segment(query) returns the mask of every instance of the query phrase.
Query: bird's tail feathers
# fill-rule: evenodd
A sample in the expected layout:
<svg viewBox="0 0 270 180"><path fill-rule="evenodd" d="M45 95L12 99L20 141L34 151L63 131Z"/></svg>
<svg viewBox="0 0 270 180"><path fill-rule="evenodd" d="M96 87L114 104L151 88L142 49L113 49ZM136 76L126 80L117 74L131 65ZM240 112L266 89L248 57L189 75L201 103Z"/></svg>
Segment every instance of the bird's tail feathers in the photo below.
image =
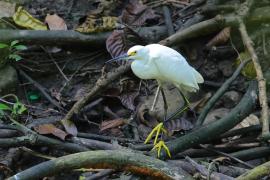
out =
<svg viewBox="0 0 270 180"><path fill-rule="evenodd" d="M199 84L204 82L204 80L201 74L193 68L193 73L197 82L198 84L199 82Z"/></svg>

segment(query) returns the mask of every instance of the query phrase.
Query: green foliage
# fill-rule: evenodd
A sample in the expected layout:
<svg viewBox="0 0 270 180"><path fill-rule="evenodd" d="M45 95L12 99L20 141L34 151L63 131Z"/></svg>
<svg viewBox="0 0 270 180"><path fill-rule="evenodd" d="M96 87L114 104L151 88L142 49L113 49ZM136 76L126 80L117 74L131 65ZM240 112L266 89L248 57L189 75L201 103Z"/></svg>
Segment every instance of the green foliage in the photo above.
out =
<svg viewBox="0 0 270 180"><path fill-rule="evenodd" d="M0 43L0 49L8 48L9 50L9 55L5 58L17 61L21 60L22 58L19 54L20 51L28 49L27 48L27 47L18 43L20 42L17 40L13 40L15 41L12 41L9 45L4 43Z"/></svg>
<svg viewBox="0 0 270 180"><path fill-rule="evenodd" d="M241 74L249 79L254 79L256 76L256 71L254 67L252 60L250 63L249 61L243 69L242 68ZM251 59L251 58L248 52L247 51L241 52L235 62L238 67L240 65L242 61L249 59Z"/></svg>
<svg viewBox="0 0 270 180"><path fill-rule="evenodd" d="M13 117L15 117L24 113L27 109L24 105L24 104L21 103L17 97L18 96L12 95L11 94L12 98L13 96L16 102L11 105L10 104L12 103L0 103L0 118L4 116L6 112L10 112Z"/></svg>

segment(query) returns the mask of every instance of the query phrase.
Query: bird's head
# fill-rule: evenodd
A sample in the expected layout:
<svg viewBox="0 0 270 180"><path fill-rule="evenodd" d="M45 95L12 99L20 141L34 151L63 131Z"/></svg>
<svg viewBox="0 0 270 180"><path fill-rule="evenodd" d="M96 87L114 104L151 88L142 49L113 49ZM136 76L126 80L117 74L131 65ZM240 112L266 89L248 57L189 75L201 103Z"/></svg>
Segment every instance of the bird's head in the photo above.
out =
<svg viewBox="0 0 270 180"><path fill-rule="evenodd" d="M127 53L128 59L141 60L145 57L145 50L144 46L138 45L131 47L128 51Z"/></svg>
<svg viewBox="0 0 270 180"><path fill-rule="evenodd" d="M144 48L145 47L140 45L136 45L132 47L127 51L127 53L114 58L106 62L106 63L115 61L124 60L132 60L130 59L137 60L143 60L146 56L146 51L145 53L146 49Z"/></svg>

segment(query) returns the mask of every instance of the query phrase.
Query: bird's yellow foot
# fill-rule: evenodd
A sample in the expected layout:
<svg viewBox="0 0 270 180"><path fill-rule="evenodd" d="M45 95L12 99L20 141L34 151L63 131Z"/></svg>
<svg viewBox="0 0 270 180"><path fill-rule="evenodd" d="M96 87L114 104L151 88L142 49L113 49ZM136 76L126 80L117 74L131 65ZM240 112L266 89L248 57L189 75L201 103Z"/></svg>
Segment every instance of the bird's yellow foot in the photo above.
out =
<svg viewBox="0 0 270 180"><path fill-rule="evenodd" d="M168 156L171 158L171 156L170 152L168 148L163 140L160 141L154 146L152 150L156 149L157 151L157 155L159 159L160 156L160 152L162 148L164 148Z"/></svg>
<svg viewBox="0 0 270 180"><path fill-rule="evenodd" d="M166 129L164 128L163 123L159 123L151 132L147 137L144 143L146 144L151 140L154 133L156 133L154 143L155 146L157 144L157 140L160 133L160 132L167 133Z"/></svg>

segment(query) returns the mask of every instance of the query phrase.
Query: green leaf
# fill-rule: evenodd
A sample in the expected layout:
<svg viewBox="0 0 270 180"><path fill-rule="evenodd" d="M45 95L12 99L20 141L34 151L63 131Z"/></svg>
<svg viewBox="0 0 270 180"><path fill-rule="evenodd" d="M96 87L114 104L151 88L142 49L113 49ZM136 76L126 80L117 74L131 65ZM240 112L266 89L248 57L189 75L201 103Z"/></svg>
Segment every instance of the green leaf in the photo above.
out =
<svg viewBox="0 0 270 180"><path fill-rule="evenodd" d="M11 108L5 104L1 103L0 104L0 110L11 110Z"/></svg>
<svg viewBox="0 0 270 180"><path fill-rule="evenodd" d="M13 40L15 41L12 41L10 46L12 47L20 42L17 40Z"/></svg>
<svg viewBox="0 0 270 180"><path fill-rule="evenodd" d="M13 60L18 61L22 59L24 59L19 55L15 54L11 54L7 57L9 57L9 59L15 59Z"/></svg>
<svg viewBox="0 0 270 180"><path fill-rule="evenodd" d="M40 98L39 95L33 94L29 96L30 101L33 101L31 102L36 101Z"/></svg>
<svg viewBox="0 0 270 180"><path fill-rule="evenodd" d="M249 61L241 71L241 74L249 79L253 79L256 78L256 70L255 70L253 62L251 61L250 63ZM235 61L235 63L238 67L240 65L243 60L251 59L251 57L246 49L245 51L240 53L238 57Z"/></svg>
<svg viewBox="0 0 270 180"><path fill-rule="evenodd" d="M16 102L13 106L13 108L12 113L17 115L21 115L23 112L27 110L27 109L22 103L18 102Z"/></svg>
<svg viewBox="0 0 270 180"><path fill-rule="evenodd" d="M3 43L0 43L0 49L2 49L8 47L8 45Z"/></svg>
<svg viewBox="0 0 270 180"><path fill-rule="evenodd" d="M22 51L20 50L26 50L28 48L24 45L17 45L13 47L15 48L14 49Z"/></svg>

